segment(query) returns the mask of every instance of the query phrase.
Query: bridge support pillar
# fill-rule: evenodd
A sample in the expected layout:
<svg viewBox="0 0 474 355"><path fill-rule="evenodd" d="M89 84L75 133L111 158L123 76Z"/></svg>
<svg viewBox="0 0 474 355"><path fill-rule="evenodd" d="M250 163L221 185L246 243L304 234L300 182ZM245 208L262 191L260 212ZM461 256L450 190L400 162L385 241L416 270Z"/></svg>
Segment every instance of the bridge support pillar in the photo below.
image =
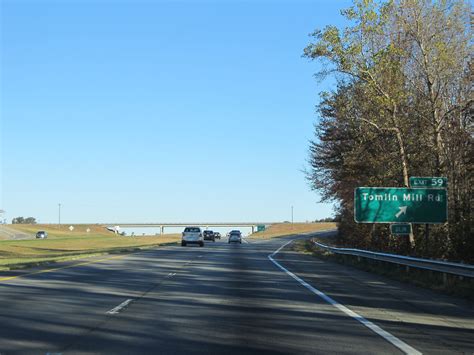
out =
<svg viewBox="0 0 474 355"><path fill-rule="evenodd" d="M163 235L164 233L164 226L160 226L160 235Z"/></svg>
<svg viewBox="0 0 474 355"><path fill-rule="evenodd" d="M256 226L252 225L252 232L250 233L254 234L255 232L255 227Z"/></svg>

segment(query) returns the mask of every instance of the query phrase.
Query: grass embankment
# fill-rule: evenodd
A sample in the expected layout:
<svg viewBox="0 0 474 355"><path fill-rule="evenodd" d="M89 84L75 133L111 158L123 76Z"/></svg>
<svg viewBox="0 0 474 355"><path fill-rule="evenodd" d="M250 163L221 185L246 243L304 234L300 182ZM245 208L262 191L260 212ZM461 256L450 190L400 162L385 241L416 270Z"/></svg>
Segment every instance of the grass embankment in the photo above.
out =
<svg viewBox="0 0 474 355"><path fill-rule="evenodd" d="M33 235L39 230L44 230L48 232L48 239L16 240L0 240L0 270L19 268L38 265L42 263L64 261L84 257L109 253L128 252L164 244L176 243L181 239L179 235L147 236L134 237L117 235L97 225L74 225L74 230L70 231L67 226L58 227L54 225L8 225L20 232Z"/></svg>
<svg viewBox="0 0 474 355"><path fill-rule="evenodd" d="M261 232L257 232L251 235L252 239L253 238L269 239L279 237L315 232L332 229L336 229L336 223L281 223L272 225L265 230Z"/></svg>

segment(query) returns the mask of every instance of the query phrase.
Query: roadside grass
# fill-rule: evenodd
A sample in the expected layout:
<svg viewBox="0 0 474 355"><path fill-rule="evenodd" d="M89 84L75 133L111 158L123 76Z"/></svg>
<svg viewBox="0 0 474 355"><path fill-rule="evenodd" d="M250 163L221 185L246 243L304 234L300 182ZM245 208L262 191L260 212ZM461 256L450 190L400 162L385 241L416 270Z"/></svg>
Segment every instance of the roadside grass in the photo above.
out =
<svg viewBox="0 0 474 355"><path fill-rule="evenodd" d="M291 250L302 253L311 255L317 258L334 262L386 277L398 281L412 284L419 287L426 288L446 294L464 298L474 302L474 279L447 274L443 277L442 273L411 267L407 267L379 260L370 259L348 255L337 254L315 247L311 240L315 240L316 238L295 240L291 246ZM319 241L327 245L331 243L327 239Z"/></svg>
<svg viewBox="0 0 474 355"><path fill-rule="evenodd" d="M71 224L63 225L62 224L60 228L57 224L12 224L8 225L9 229L18 231L20 233L27 234L34 238L37 231L41 230L45 230L48 234L48 238L72 238L83 235L92 236L114 236L114 233L109 231L105 228L99 225L77 224ZM69 229L70 225L75 228L71 231ZM86 231L89 229L89 232Z"/></svg>
<svg viewBox="0 0 474 355"><path fill-rule="evenodd" d="M298 239L293 242L290 246L290 250L295 251L299 253L314 255L314 250L309 239Z"/></svg>
<svg viewBox="0 0 474 355"><path fill-rule="evenodd" d="M280 223L272 225L267 229L265 231L253 233L251 236L253 238L264 239L268 239L292 235L308 233L321 231L336 228L336 223Z"/></svg>
<svg viewBox="0 0 474 355"><path fill-rule="evenodd" d="M48 225L23 225L13 227L19 231L33 235L39 230L46 230L48 234L48 239L8 240L0 240L0 270L6 270L38 265L43 263L63 261L110 253L129 252L166 244L176 244L180 239L180 235L174 234L159 236L146 236L134 237L117 235L99 226L75 225L74 231L70 231L64 226L60 227ZM89 227L90 233L85 232Z"/></svg>

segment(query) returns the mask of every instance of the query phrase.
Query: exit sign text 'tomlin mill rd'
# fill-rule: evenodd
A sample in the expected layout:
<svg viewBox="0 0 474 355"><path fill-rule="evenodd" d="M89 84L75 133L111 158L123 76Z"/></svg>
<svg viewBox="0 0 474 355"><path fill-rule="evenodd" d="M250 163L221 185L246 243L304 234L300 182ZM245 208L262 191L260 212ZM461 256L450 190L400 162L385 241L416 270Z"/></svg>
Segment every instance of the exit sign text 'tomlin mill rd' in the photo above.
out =
<svg viewBox="0 0 474 355"><path fill-rule="evenodd" d="M388 188L366 187L360 187L355 189L355 215L355 221L359 223L394 223L398 222L411 223L426 223L430 224L443 223L447 222L447 193L445 189L427 188Z"/></svg>

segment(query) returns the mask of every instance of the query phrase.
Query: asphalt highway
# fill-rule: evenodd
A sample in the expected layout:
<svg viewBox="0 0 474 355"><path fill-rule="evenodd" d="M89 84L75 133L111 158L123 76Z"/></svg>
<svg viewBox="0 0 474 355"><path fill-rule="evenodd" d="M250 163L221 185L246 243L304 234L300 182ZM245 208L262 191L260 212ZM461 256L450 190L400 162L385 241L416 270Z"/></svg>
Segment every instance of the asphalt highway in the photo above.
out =
<svg viewBox="0 0 474 355"><path fill-rule="evenodd" d="M424 353L429 354L474 353L474 310L468 302L405 284L293 251L291 247L294 236L266 241L249 239L249 243L227 244L226 239L214 243L206 242L205 248L172 246L125 255L119 255L67 263L46 268L26 270L0 274L0 354L95 354L326 354L379 354Z"/></svg>

